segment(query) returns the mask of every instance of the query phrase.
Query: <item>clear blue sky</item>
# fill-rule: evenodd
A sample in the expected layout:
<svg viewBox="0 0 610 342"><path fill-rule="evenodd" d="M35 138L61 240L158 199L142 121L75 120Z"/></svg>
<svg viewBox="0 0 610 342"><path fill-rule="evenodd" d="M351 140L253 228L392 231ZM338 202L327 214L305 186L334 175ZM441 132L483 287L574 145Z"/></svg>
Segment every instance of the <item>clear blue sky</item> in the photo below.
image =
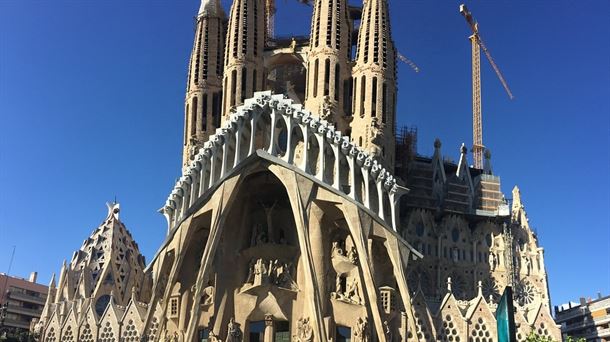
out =
<svg viewBox="0 0 610 342"><path fill-rule="evenodd" d="M7 272L12 245L18 246L11 274L23 276L36 270L45 284L106 215L105 202L117 197L122 206L122 218L140 245L142 253L150 260L166 234L164 218L157 213L180 173L184 94L187 65L193 38L193 20L199 0L56 0L52 1L0 0L0 272ZM537 230L545 250L553 304L557 304L602 292L610 295L610 1L469 1L468 6L479 21L481 33L517 98L509 102L487 61L482 61L484 143L492 149L495 172L502 177L503 191L509 196L513 185L520 185L531 223ZM471 145L471 88L469 31L455 1L391 0L392 30L399 50L418 64L423 72L416 74L404 64L400 65L398 122L419 127L419 153L431 155L436 136L443 140L443 152L457 160L460 143ZM310 9L290 0L278 0L277 33L308 34Z"/></svg>

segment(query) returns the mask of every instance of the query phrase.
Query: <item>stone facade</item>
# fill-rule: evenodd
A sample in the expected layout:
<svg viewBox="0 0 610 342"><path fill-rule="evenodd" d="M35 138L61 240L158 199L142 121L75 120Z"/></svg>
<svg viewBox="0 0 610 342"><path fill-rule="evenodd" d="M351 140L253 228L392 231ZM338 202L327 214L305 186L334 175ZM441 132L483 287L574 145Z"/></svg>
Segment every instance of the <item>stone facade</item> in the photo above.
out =
<svg viewBox="0 0 610 342"><path fill-rule="evenodd" d="M396 52L392 41L387 0L366 0L362 11L349 7L345 0L314 0L311 37L285 40L265 37L264 0L234 0L225 33L224 14L218 0L203 0L198 17L186 96L184 158L182 174L160 211L167 218L167 237L146 269L135 244L120 222L113 206L105 223L97 229L62 272L60 284L39 325L45 341L68 340L99 341L135 340L154 341L496 341L495 302L506 284L516 288L518 338L521 342L531 330L558 339L561 335L551 319L543 252L528 222L518 188L513 191L512 205L500 192L500 179L492 173L489 152L483 170L468 167L466 147L462 145L457 165L441 155L441 141L435 141L433 157L412 156L394 171L395 148ZM96 253L101 247L110 262L127 249L132 258L102 264ZM215 94L222 94L222 105L209 105ZM355 15L361 18L359 33L353 36ZM358 55L350 56L354 45ZM218 61L225 58L222 71Z"/></svg>

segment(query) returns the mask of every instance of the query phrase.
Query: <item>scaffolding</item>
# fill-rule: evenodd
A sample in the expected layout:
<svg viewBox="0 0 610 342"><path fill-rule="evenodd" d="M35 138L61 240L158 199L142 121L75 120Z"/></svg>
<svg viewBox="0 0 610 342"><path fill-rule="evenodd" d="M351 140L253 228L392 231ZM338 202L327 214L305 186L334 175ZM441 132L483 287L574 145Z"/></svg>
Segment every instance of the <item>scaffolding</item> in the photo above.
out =
<svg viewBox="0 0 610 342"><path fill-rule="evenodd" d="M410 163L417 154L417 141L418 131L416 126L406 126L406 125L397 129L396 135L396 155L395 162L397 175L398 174L405 176Z"/></svg>

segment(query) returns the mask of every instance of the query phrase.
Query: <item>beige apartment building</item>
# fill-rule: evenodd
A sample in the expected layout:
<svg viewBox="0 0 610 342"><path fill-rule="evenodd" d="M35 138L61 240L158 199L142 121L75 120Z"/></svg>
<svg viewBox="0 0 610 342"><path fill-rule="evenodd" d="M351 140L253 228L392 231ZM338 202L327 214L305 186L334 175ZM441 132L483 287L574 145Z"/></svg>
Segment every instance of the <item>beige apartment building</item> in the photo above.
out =
<svg viewBox="0 0 610 342"><path fill-rule="evenodd" d="M46 301L48 287L37 283L37 272L32 272L29 278L25 279L0 273L0 306L3 310L4 319L0 318L0 328L7 328L13 331L29 331L32 322L36 322L40 317Z"/></svg>

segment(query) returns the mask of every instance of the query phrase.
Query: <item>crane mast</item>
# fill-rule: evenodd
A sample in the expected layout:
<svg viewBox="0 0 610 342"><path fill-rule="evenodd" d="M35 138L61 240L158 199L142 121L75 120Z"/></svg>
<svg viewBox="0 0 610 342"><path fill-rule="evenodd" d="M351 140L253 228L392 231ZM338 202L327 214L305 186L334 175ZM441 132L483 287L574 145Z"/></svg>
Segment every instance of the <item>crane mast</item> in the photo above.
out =
<svg viewBox="0 0 610 342"><path fill-rule="evenodd" d="M472 100L473 114L473 145L472 149L473 151L474 167L478 169L484 168L482 164L484 147L482 133L482 113L481 90L480 65L480 48L477 35L472 35L470 38L472 45L472 86L473 96Z"/></svg>
<svg viewBox="0 0 610 342"><path fill-rule="evenodd" d="M460 5L460 12L464 17L473 33L469 38L472 45L472 68L473 106L473 151L474 167L478 169L483 169L483 155L485 147L483 145L481 91L480 62L480 52L482 49L503 87L511 100L514 98L512 93L500 70L496 64L489 51L483 41L479 33L478 24L473 17L464 4Z"/></svg>

